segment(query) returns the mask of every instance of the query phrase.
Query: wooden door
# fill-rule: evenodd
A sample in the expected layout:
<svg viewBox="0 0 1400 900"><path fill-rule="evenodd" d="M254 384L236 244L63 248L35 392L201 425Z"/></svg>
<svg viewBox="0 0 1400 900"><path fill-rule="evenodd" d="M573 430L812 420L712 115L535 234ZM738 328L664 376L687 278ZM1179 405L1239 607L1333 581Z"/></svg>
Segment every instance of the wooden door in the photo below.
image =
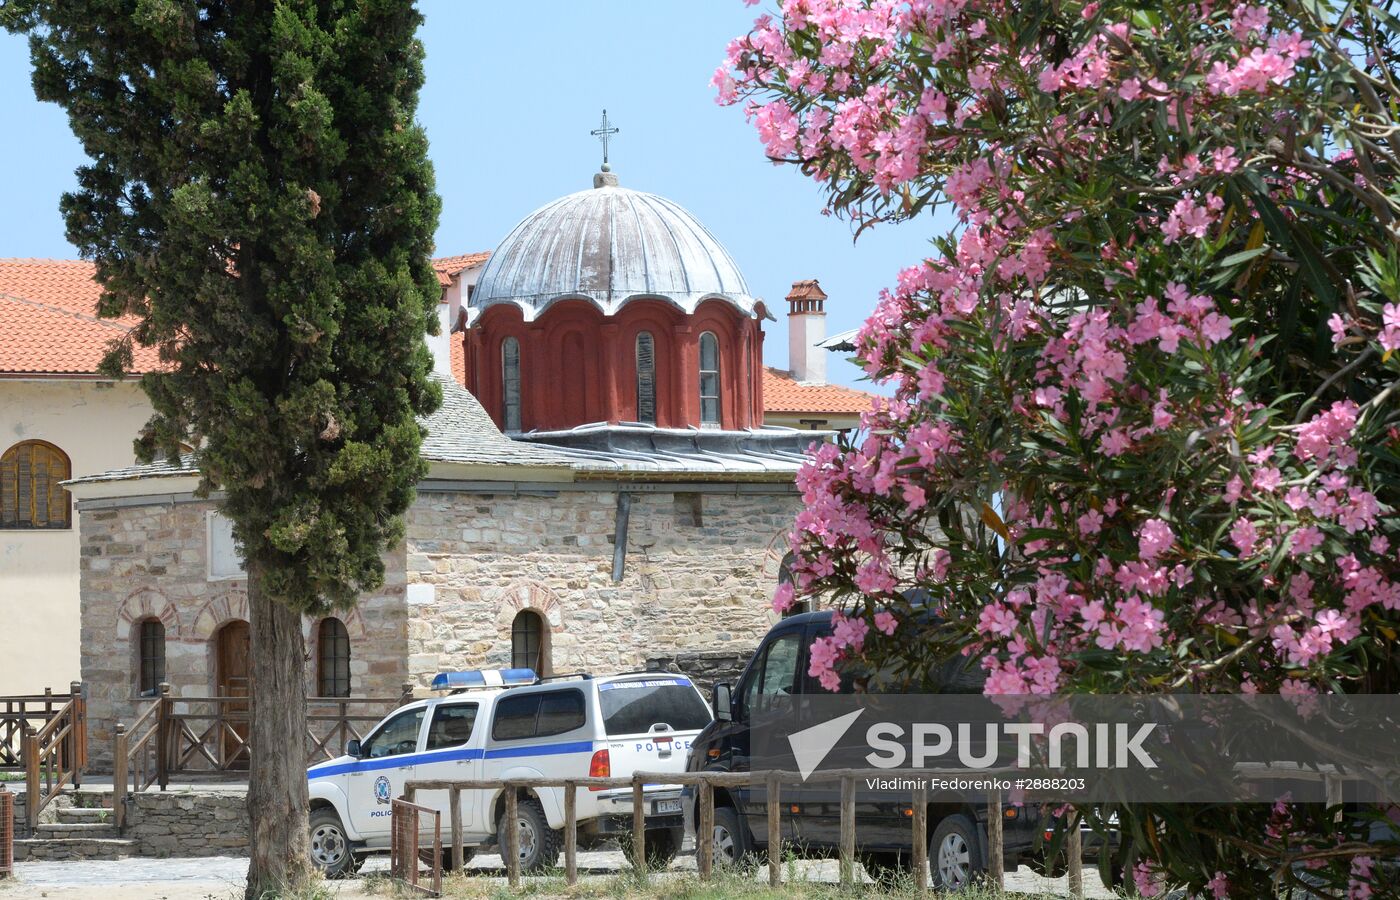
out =
<svg viewBox="0 0 1400 900"><path fill-rule="evenodd" d="M236 699L221 704L226 722L220 741L221 746L220 757L226 767L246 768L248 764L247 742L249 731L251 684L250 627L246 621L232 621L219 630L217 641L216 695Z"/></svg>

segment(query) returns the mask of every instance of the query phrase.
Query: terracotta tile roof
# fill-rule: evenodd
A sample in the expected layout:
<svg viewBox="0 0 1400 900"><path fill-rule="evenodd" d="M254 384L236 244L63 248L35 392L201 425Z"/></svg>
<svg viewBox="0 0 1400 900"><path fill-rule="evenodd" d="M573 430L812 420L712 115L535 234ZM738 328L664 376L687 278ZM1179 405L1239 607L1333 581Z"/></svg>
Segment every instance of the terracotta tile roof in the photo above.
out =
<svg viewBox="0 0 1400 900"><path fill-rule="evenodd" d="M465 388L466 384L465 357L464 336L454 334L449 337L450 353L450 363L452 375L457 384Z"/></svg>
<svg viewBox="0 0 1400 900"><path fill-rule="evenodd" d="M817 279L793 281L791 290L786 299L791 300L795 299L808 300L824 300L828 297L821 288Z"/></svg>
<svg viewBox="0 0 1400 900"><path fill-rule="evenodd" d="M827 413L853 415L869 410L875 395L862 391L831 384L819 385L810 385L797 382L785 371L766 366L763 371L763 398L765 411L779 413Z"/></svg>
<svg viewBox="0 0 1400 900"><path fill-rule="evenodd" d="M128 318L112 320L98 318L95 310L102 289L93 279L94 265L83 261L32 259L0 259L0 372L20 374L94 374L110 341L122 337L134 322ZM135 355L135 372L151 371L159 365L155 349L137 347Z"/></svg>
<svg viewBox="0 0 1400 900"><path fill-rule="evenodd" d="M484 263L489 256L490 252L479 252L448 257L436 258L431 261L437 273L440 285L444 287L450 285L452 278L465 269L473 268Z"/></svg>

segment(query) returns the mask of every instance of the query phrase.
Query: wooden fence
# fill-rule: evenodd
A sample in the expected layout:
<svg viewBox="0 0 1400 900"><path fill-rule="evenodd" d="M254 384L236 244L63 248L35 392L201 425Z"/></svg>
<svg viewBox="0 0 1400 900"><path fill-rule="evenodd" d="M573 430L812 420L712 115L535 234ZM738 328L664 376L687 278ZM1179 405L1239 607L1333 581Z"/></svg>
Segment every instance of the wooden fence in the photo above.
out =
<svg viewBox="0 0 1400 900"><path fill-rule="evenodd" d="M80 683L74 682L68 699L39 730L28 730L23 739L23 757L26 773L26 823L28 833L33 833L40 814L68 784L78 786L87 763L86 705Z"/></svg>
<svg viewBox="0 0 1400 900"><path fill-rule="evenodd" d="M520 887L518 791L561 787L564 791L564 844L566 881L572 887L578 880L576 794L579 789L631 787L633 815L631 860L638 878L646 880L645 805L644 784L690 784L697 788L699 806L696 827L697 868L702 881L712 878L714 863L714 789L764 783L767 794L767 866L770 887L781 885L781 786L840 781L839 879L843 888L854 886L857 840L855 800L857 782L870 778L888 778L890 770L837 770L815 773L804 781L797 773L778 771L743 773L710 772L688 773L636 773L629 778L604 778L473 780L408 780L401 800L412 806L418 791L444 791L448 792L451 860L458 872L465 865L460 795L463 790L505 791L506 846L501 848L511 888ZM1344 783L1365 778L1329 765L1317 767L1275 762L1266 764L1236 763L1236 776L1245 781L1305 780L1323 783L1327 808L1336 808L1338 821L1343 817ZM926 787L912 790L911 816L912 874L921 896L929 895L928 800ZM986 822L988 839L986 883L997 891L1005 891L1003 796L995 790L986 799ZM1064 842L1069 893L1075 898L1084 898L1083 841L1082 817L1074 812ZM918 778L966 777L967 770L900 770L901 777ZM434 891L439 891L442 857L439 839L433 861ZM1004 775L1016 771L999 769L979 772L980 776ZM395 807L394 841L400 840L399 813ZM418 849L418 819L413 820L415 854ZM418 884L415 866L412 883L419 891L433 892Z"/></svg>
<svg viewBox="0 0 1400 900"><path fill-rule="evenodd" d="M43 694L7 696L0 697L0 772L27 773L24 758L24 737L30 730L37 731L48 723L71 699L73 692L81 692L81 682L71 684L69 693L54 693L53 688L46 688Z"/></svg>
<svg viewBox="0 0 1400 900"><path fill-rule="evenodd" d="M116 724L114 742L114 785L119 796L143 791L156 786L165 791L173 777L240 780L246 778L251 755L247 733L252 715L248 698L172 696L169 684L162 683L158 695L145 707L132 725ZM308 765L337 757L350 739L359 740L392 709L412 699L412 684L405 684L399 698L308 698L305 749ZM119 832L125 825L125 803L116 803L114 819Z"/></svg>
<svg viewBox="0 0 1400 900"><path fill-rule="evenodd" d="M460 800L461 790L505 791L506 845L502 849L511 888L519 888L521 875L518 847L518 791L524 789L563 788L565 877L569 886L578 883L576 793L579 789L631 787L633 815L631 860L639 878L646 879L646 852L644 784L679 784L696 786L699 804L696 838L697 869L702 882L711 878L714 867L714 789L764 783L767 791L767 866L770 887L781 885L781 786L787 784L839 781L841 786L839 870L842 887L855 885L856 841L855 795L858 782L868 778L888 778L888 770L835 770L816 773L804 782L797 773L776 771L744 773L707 772L691 773L635 773L631 778L509 779L502 781L408 780L401 800L412 806L419 791L447 791L451 861L457 871L465 864ZM915 788L912 800L912 874L922 896L929 892L928 799L926 788ZM996 890L1004 890L1003 798L999 792L992 792L987 799L988 852L986 879ZM1083 898L1082 838L1077 819L1067 835L1066 854L1071 889L1075 898ZM900 772L901 776L966 776L966 771ZM434 877L439 879L442 859L440 852L433 863ZM397 820L392 832L396 841L400 832Z"/></svg>

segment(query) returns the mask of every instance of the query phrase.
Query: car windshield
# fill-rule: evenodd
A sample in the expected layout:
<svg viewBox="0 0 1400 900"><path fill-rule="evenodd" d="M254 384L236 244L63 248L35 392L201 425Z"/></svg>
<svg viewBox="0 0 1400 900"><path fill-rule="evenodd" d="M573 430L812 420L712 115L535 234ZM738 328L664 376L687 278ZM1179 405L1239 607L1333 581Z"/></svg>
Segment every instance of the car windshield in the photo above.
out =
<svg viewBox="0 0 1400 900"><path fill-rule="evenodd" d="M600 685L600 699L605 730L611 736L648 733L654 724L665 724L675 731L692 731L704 728L711 720L710 710L688 680L677 678L614 682Z"/></svg>

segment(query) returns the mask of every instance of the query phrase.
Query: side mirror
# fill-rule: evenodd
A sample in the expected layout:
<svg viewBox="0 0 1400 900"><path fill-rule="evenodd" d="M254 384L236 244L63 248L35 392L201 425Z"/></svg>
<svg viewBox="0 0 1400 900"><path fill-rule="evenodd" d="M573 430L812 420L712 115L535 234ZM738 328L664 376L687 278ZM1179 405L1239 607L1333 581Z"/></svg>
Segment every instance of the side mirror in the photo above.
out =
<svg viewBox="0 0 1400 900"><path fill-rule="evenodd" d="M352 739L347 742L345 749L345 754L355 758L359 758L361 754L361 741L357 739Z"/></svg>
<svg viewBox="0 0 1400 900"><path fill-rule="evenodd" d="M712 689L712 696L715 718L721 721L733 721L732 704L732 684L726 682L715 684Z"/></svg>

